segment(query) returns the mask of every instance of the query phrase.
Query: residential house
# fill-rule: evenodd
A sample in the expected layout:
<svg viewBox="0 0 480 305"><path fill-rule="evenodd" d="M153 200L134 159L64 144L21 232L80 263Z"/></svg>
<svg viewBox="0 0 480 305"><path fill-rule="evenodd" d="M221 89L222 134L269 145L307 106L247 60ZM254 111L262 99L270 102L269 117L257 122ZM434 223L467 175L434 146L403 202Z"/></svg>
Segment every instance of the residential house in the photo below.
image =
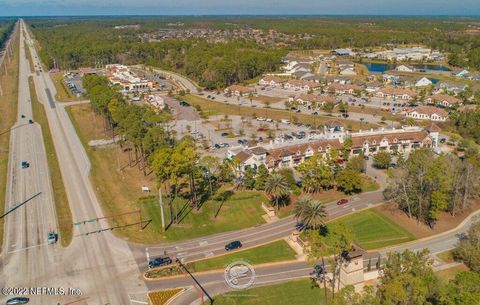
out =
<svg viewBox="0 0 480 305"><path fill-rule="evenodd" d="M415 87L424 87L432 85L434 83L431 80L425 77L422 78L415 83Z"/></svg>
<svg viewBox="0 0 480 305"><path fill-rule="evenodd" d="M396 71L407 72L415 72L415 68L413 66L407 65L400 65L395 68Z"/></svg>
<svg viewBox="0 0 480 305"><path fill-rule="evenodd" d="M337 94L353 94L361 91L361 87L360 87L356 85L349 84L331 83L328 87L329 92Z"/></svg>
<svg viewBox="0 0 480 305"><path fill-rule="evenodd" d="M406 117L421 120L442 121L446 121L448 118L448 112L443 109L433 106L418 106L420 107L413 108L405 111L406 113Z"/></svg>
<svg viewBox="0 0 480 305"><path fill-rule="evenodd" d="M226 88L225 87L224 93L228 95L238 96L241 97L246 96L254 92L253 88L243 86L239 85L232 85Z"/></svg>
<svg viewBox="0 0 480 305"><path fill-rule="evenodd" d="M333 105L336 101L335 97L327 94L320 95L306 94L302 94L297 97L294 100L300 103L305 106L308 106L321 107L326 103L333 103Z"/></svg>
<svg viewBox="0 0 480 305"><path fill-rule="evenodd" d="M276 76L269 75L262 77L259 81L259 85L264 86L268 86L275 87L280 86L286 82L286 80Z"/></svg>
<svg viewBox="0 0 480 305"><path fill-rule="evenodd" d="M433 104L448 108L456 107L462 105L463 101L460 99L453 96L439 94L435 94L425 99L425 102L429 104Z"/></svg>
<svg viewBox="0 0 480 305"><path fill-rule="evenodd" d="M435 86L432 91L435 95L436 94L444 93L457 95L462 92L469 87L465 84L456 83L438 82Z"/></svg>
<svg viewBox="0 0 480 305"><path fill-rule="evenodd" d="M365 91L371 93L375 92L379 90L383 87L383 84L378 82L371 82L366 85Z"/></svg>
<svg viewBox="0 0 480 305"><path fill-rule="evenodd" d="M405 100L410 100L414 99L417 95L415 91L407 89L396 88L390 87L385 87L387 88L382 88L377 91L375 95L380 98L398 99Z"/></svg>
<svg viewBox="0 0 480 305"><path fill-rule="evenodd" d="M357 75L357 74L353 68L346 68L340 71L340 75L349 76L353 76Z"/></svg>
<svg viewBox="0 0 480 305"><path fill-rule="evenodd" d="M355 56L355 54L357 54L350 49L346 48L336 49L331 52L331 54L339 56Z"/></svg>

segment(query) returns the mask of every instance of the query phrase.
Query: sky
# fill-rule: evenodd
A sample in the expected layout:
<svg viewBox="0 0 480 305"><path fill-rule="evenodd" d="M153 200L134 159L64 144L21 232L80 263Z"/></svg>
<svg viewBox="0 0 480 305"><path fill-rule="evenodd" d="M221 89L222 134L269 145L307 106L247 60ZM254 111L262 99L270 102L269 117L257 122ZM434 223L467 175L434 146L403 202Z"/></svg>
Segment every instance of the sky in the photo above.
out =
<svg viewBox="0 0 480 305"><path fill-rule="evenodd" d="M0 16L42 16L75 15L443 15L480 16L480 0L0 0Z"/></svg>

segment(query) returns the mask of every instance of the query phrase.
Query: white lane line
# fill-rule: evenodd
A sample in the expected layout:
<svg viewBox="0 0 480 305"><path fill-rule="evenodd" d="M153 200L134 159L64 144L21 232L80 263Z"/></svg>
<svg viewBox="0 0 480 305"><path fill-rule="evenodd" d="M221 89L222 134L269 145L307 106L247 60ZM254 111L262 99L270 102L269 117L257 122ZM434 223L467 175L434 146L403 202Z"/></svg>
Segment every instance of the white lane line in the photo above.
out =
<svg viewBox="0 0 480 305"><path fill-rule="evenodd" d="M146 252L147 264L150 262L149 248L146 248Z"/></svg>
<svg viewBox="0 0 480 305"><path fill-rule="evenodd" d="M42 243L44 244L40 244L27 247L14 250L7 252L9 254L19 252L24 250L28 250L29 249L38 247L48 245L48 243Z"/></svg>

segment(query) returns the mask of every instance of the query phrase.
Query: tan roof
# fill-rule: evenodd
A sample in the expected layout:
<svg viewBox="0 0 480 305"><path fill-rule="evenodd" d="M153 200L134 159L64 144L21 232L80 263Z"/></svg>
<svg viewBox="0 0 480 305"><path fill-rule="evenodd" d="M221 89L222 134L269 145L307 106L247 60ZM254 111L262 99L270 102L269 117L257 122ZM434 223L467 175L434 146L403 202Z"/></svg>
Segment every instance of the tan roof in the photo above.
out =
<svg viewBox="0 0 480 305"><path fill-rule="evenodd" d="M385 87L387 88L382 88L377 91L378 92L380 92L384 94L393 95L407 95L412 97L417 95L415 91L407 89L396 88L390 87Z"/></svg>
<svg viewBox="0 0 480 305"><path fill-rule="evenodd" d="M334 103L336 98L330 95L320 95L306 94L302 94L296 98L297 100L300 99L305 101L316 102L320 103L329 102Z"/></svg>
<svg viewBox="0 0 480 305"><path fill-rule="evenodd" d="M461 102L463 101L455 97L447 95L436 94L429 97L431 99L438 102L443 102L445 101L451 104L463 103Z"/></svg>
<svg viewBox="0 0 480 305"><path fill-rule="evenodd" d="M273 161L277 161L286 156L294 156L302 157L309 149L315 152L325 152L329 148L341 149L343 147L341 143L336 139L334 140L319 140L307 143L297 144L270 150L267 153L267 163Z"/></svg>
<svg viewBox="0 0 480 305"><path fill-rule="evenodd" d="M233 91L231 92L236 91L243 93L248 93L253 91L253 89L251 88L239 85L232 85L226 88L228 89L226 90Z"/></svg>
<svg viewBox="0 0 480 305"><path fill-rule="evenodd" d="M448 116L448 112L443 109L437 107L431 106L418 106L420 107L413 108L406 111L406 112L410 113L411 112L416 112L421 114L425 114L431 116L432 114L436 114L439 116L444 117Z"/></svg>
<svg viewBox="0 0 480 305"><path fill-rule="evenodd" d="M264 154L268 151L266 149L260 146L256 146L258 147L254 147L250 149L251 152L256 155Z"/></svg>
<svg viewBox="0 0 480 305"><path fill-rule="evenodd" d="M246 152L247 151L241 151L235 156L239 161L241 163L242 163L249 159L252 155L251 154Z"/></svg>
<svg viewBox="0 0 480 305"><path fill-rule="evenodd" d="M276 83L282 83L286 82L286 80L282 78L276 76L270 75L268 75L262 78L262 80L266 82L270 82L272 81Z"/></svg>
<svg viewBox="0 0 480 305"><path fill-rule="evenodd" d="M361 90L361 88L359 86L351 84L350 84L333 83L329 85L329 89L332 90Z"/></svg>
<svg viewBox="0 0 480 305"><path fill-rule="evenodd" d="M428 131L431 132L440 132L441 130L441 128L439 126L432 122L427 128Z"/></svg>
<svg viewBox="0 0 480 305"><path fill-rule="evenodd" d="M400 144L402 141L419 142L431 142L431 139L427 131L417 131L413 132L403 132L387 134L371 135L352 135L352 148L362 148L365 142L372 146L380 145L378 144L384 139L391 144L398 143Z"/></svg>

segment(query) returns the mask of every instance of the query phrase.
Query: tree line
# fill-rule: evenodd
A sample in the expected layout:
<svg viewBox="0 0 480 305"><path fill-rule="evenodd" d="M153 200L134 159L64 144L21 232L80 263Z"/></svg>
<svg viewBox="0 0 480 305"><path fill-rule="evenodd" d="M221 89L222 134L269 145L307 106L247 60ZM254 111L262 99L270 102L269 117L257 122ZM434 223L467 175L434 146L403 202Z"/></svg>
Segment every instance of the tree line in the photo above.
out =
<svg viewBox="0 0 480 305"><path fill-rule="evenodd" d="M409 158L405 161L398 162L397 168L393 170L389 185L384 192L386 199L390 200L409 216L423 222L433 227L442 212L448 212L453 216L466 210L469 206L470 200L478 198L480 189L480 172L477 166L467 158L463 160L453 155L447 155L435 156L430 149L418 149L410 154Z"/></svg>
<svg viewBox="0 0 480 305"><path fill-rule="evenodd" d="M0 47L3 47L3 45L6 41L13 30L15 23L16 22L10 21L0 21Z"/></svg>

